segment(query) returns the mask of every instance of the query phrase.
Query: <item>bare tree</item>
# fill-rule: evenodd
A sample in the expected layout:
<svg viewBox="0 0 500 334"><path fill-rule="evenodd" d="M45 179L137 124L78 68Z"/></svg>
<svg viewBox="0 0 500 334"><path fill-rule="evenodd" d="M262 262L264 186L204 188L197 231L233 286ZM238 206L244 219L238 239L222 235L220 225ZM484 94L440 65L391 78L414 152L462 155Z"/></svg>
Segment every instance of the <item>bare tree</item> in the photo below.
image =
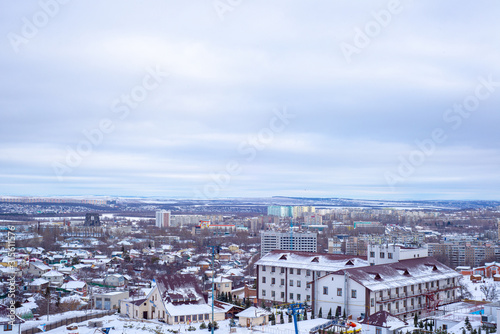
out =
<svg viewBox="0 0 500 334"><path fill-rule="evenodd" d="M480 287L481 293L482 291L485 296L485 299L488 301L492 301L497 299L498 295L498 292L495 284L491 283L488 284L482 284Z"/></svg>

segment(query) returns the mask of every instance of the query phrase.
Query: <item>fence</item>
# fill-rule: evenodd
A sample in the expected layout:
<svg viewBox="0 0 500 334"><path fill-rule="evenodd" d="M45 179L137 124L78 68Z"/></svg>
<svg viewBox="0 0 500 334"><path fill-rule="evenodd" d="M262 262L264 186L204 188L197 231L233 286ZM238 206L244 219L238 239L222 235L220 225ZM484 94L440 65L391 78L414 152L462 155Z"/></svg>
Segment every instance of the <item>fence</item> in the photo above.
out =
<svg viewBox="0 0 500 334"><path fill-rule="evenodd" d="M91 319L102 317L107 315L114 314L117 310L108 310L110 311L95 313L88 314L81 316L73 317L59 320L51 323L47 323L45 327L45 331L51 330L63 326L67 326L73 323L77 323L85 321ZM42 332L37 326L21 331L21 334L33 334Z"/></svg>

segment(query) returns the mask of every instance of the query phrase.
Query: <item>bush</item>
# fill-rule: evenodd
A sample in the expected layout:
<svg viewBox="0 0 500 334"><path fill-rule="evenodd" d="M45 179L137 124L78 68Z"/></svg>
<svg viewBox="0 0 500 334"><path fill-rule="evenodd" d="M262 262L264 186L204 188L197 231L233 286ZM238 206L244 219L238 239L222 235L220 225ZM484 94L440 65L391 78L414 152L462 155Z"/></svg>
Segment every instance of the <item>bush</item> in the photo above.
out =
<svg viewBox="0 0 500 334"><path fill-rule="evenodd" d="M199 328L202 329L206 329L207 327L207 325L203 322L200 326Z"/></svg>
<svg viewBox="0 0 500 334"><path fill-rule="evenodd" d="M190 325L187 329L187 331L194 331L197 329L195 327L191 326Z"/></svg>

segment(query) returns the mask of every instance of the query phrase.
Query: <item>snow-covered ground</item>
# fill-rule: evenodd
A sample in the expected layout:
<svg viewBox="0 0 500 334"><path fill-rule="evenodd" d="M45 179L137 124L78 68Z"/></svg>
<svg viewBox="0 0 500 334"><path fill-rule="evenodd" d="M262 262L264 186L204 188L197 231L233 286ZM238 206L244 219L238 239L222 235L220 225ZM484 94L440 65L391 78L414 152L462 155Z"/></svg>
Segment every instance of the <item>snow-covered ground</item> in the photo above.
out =
<svg viewBox="0 0 500 334"><path fill-rule="evenodd" d="M483 282L479 283L475 283L471 282L469 277L467 276L463 278L463 284L466 288L470 295L464 295L465 299L477 300L478 301L483 301L483 300L492 302L500 300L500 282L496 282L491 278L485 278Z"/></svg>

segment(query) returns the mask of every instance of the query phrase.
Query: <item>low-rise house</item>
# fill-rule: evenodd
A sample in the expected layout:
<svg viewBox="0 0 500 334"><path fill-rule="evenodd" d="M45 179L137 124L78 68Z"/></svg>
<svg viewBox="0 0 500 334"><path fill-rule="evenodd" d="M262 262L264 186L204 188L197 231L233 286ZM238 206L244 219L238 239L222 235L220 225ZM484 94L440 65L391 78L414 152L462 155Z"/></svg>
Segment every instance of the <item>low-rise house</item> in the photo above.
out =
<svg viewBox="0 0 500 334"><path fill-rule="evenodd" d="M36 261L34 262L30 262L28 268L27 273L36 277L40 277L44 274L50 271L51 269L49 266L40 261Z"/></svg>
<svg viewBox="0 0 500 334"><path fill-rule="evenodd" d="M216 278L215 277L214 281L217 294L226 293L231 293L232 289L232 281L228 279L223 277L224 276L220 276Z"/></svg>
<svg viewBox="0 0 500 334"><path fill-rule="evenodd" d="M119 274L113 274L105 277L104 281L104 285L116 287L121 287L125 285L125 278L123 275Z"/></svg>
<svg viewBox="0 0 500 334"><path fill-rule="evenodd" d="M47 288L49 285L49 281L43 278L38 278L32 281L33 282L28 283L28 291L33 292L45 292Z"/></svg>
<svg viewBox="0 0 500 334"><path fill-rule="evenodd" d="M62 284L61 289L63 289L69 292L76 292L81 295L83 296L87 296L87 292L88 288L87 287L87 283L83 281L69 281L69 282Z"/></svg>
<svg viewBox="0 0 500 334"><path fill-rule="evenodd" d="M64 280L64 274L54 270L51 270L42 275L42 279L43 278L49 281L49 284L52 286L58 286L58 287L62 285Z"/></svg>
<svg viewBox="0 0 500 334"><path fill-rule="evenodd" d="M120 306L120 313L135 319L155 319L163 321L169 324L188 324L194 322L198 322L211 321L211 306L207 304L199 283L195 275L186 275L177 274L157 279L157 284L144 296L131 298L121 301ZM224 309L216 307L214 310L214 317L215 321L219 321L224 320L225 316Z"/></svg>
<svg viewBox="0 0 500 334"><path fill-rule="evenodd" d="M270 312L262 308L254 307L252 306L243 311L236 314L235 316L239 318L239 325L243 327L250 327L263 325L267 325L269 322L269 318Z"/></svg>
<svg viewBox="0 0 500 334"><path fill-rule="evenodd" d="M407 323L392 315L386 311L380 311L366 317L361 323L363 326L363 333L370 334L390 334L397 333L408 325Z"/></svg>
<svg viewBox="0 0 500 334"><path fill-rule="evenodd" d="M119 309L121 301L129 298L129 291L116 291L102 294L98 294L94 295L94 304L96 309L107 310L115 309Z"/></svg>

